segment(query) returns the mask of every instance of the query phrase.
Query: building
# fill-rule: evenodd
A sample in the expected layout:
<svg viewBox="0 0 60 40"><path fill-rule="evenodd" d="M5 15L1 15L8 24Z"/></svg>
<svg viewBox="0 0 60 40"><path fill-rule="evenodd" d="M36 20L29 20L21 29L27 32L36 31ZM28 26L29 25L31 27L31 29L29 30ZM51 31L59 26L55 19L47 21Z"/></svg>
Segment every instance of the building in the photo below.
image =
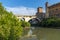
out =
<svg viewBox="0 0 60 40"><path fill-rule="evenodd" d="M38 7L37 10L36 17L39 18L47 18L52 17L56 17L60 18L60 3L52 4L54 5L49 5L48 2L46 2L45 7L45 9L46 13L43 13L43 8L42 7Z"/></svg>
<svg viewBox="0 0 60 40"><path fill-rule="evenodd" d="M45 13L43 13L43 8L42 7L38 7L37 10L36 17L40 19L41 19L45 17Z"/></svg>
<svg viewBox="0 0 60 40"><path fill-rule="evenodd" d="M50 17L56 17L60 18L60 3L56 3L58 4L54 4L52 5L47 7L48 9L49 18Z"/></svg>

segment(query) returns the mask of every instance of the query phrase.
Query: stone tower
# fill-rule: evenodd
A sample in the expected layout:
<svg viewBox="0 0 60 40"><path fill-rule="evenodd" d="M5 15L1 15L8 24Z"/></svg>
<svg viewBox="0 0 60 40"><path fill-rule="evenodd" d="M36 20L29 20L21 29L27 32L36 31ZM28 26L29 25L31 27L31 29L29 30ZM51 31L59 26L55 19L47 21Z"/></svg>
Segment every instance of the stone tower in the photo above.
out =
<svg viewBox="0 0 60 40"><path fill-rule="evenodd" d="M38 7L37 10L38 13L42 13L43 11L42 7Z"/></svg>
<svg viewBox="0 0 60 40"><path fill-rule="evenodd" d="M42 7L38 7L37 10L36 17L40 19L46 18L45 17L45 13L43 13L43 8Z"/></svg>
<svg viewBox="0 0 60 40"><path fill-rule="evenodd" d="M48 18L49 17L49 13L48 10L49 12L48 6L49 6L47 1L45 5L46 9L46 13L45 18Z"/></svg>

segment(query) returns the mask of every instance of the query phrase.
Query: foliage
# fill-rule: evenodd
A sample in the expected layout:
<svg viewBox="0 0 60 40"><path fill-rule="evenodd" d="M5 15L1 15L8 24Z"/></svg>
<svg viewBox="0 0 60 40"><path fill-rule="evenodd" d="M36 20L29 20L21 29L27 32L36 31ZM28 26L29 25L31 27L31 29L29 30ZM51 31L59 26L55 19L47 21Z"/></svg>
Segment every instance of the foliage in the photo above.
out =
<svg viewBox="0 0 60 40"><path fill-rule="evenodd" d="M21 25L22 25L22 22L18 20L15 16L15 14L14 16L12 12L7 12L5 8L3 7L1 3L0 4L0 40L17 40L22 34L23 29Z"/></svg>
<svg viewBox="0 0 60 40"><path fill-rule="evenodd" d="M60 18L52 17L51 18L43 19L40 24L41 26L48 27L59 27L60 25Z"/></svg>
<svg viewBox="0 0 60 40"><path fill-rule="evenodd" d="M23 36L27 35L28 31L29 33L30 27L30 23L29 22L21 21L22 23L22 27L24 28L23 31L22 37Z"/></svg>
<svg viewBox="0 0 60 40"><path fill-rule="evenodd" d="M28 22L22 21L22 26L25 27L30 27L30 23Z"/></svg>

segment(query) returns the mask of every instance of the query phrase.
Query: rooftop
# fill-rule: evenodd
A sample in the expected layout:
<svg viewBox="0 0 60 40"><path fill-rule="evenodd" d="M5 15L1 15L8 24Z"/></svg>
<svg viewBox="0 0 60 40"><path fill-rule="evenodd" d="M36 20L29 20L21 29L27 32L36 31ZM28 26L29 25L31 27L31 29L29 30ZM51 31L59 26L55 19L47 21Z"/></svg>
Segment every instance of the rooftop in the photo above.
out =
<svg viewBox="0 0 60 40"><path fill-rule="evenodd" d="M60 2L49 6L49 8L52 7L59 5L60 5Z"/></svg>

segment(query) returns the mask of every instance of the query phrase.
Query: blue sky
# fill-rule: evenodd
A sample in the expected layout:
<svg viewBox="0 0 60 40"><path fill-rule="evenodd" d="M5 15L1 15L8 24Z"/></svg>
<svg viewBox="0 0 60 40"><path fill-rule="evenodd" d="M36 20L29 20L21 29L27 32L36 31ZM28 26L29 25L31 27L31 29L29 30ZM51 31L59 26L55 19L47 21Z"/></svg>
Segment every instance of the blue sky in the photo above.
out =
<svg viewBox="0 0 60 40"><path fill-rule="evenodd" d="M12 11L14 14L23 15L35 15L37 7L41 7L40 6L44 8L45 10L45 2L48 1L50 5L60 2L60 0L0 0L0 3L1 1L3 5L8 11Z"/></svg>

